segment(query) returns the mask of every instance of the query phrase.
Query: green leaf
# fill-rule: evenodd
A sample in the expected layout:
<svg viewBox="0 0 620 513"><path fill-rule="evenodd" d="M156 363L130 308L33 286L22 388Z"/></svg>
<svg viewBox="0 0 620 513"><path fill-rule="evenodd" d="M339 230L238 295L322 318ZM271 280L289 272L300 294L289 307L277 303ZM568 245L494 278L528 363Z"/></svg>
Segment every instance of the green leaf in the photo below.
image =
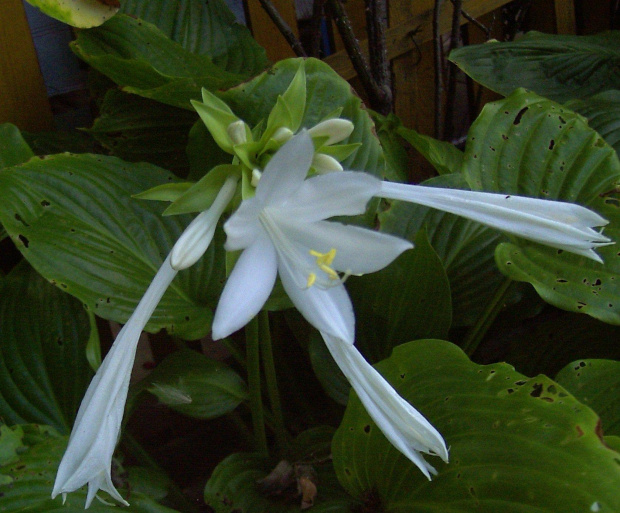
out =
<svg viewBox="0 0 620 513"><path fill-rule="evenodd" d="M171 354L149 375L144 386L162 402L174 410L189 416L201 419L212 419L231 412L248 397L247 386L239 375L225 364L208 358L194 351L188 350L183 350Z"/></svg>
<svg viewBox="0 0 620 513"><path fill-rule="evenodd" d="M431 163L440 175L458 172L460 171L463 159L463 153L451 143L438 140L428 136L419 133L412 129L407 128L403 126L399 126L396 133L408 142Z"/></svg>
<svg viewBox="0 0 620 513"><path fill-rule="evenodd" d="M119 9L119 4L115 1L65 0L26 0L32 5L38 8L45 14L62 22L78 28L88 28L98 26L116 14Z"/></svg>
<svg viewBox="0 0 620 513"><path fill-rule="evenodd" d="M620 89L620 31L610 31L590 36L556 35L545 34L533 31L518 40L510 42L491 42L479 45L470 45L453 51L450 55L450 60L476 81L494 91L507 95L517 88L524 87L544 96L560 102L575 98L584 98L609 89Z"/></svg>
<svg viewBox="0 0 620 513"><path fill-rule="evenodd" d="M87 133L80 128L75 130L57 130L50 132L38 132L34 133L22 132L24 138L36 155L42 156L65 152L76 153L95 153L95 140Z"/></svg>
<svg viewBox="0 0 620 513"><path fill-rule="evenodd" d="M405 252L386 268L378 272L348 280L347 288L353 300L357 323L357 333L356 344L370 361L379 361L390 355L394 347L405 342L422 338L447 338L451 324L452 310L450 288L448 278L440 259L431 246L425 232L421 229L416 235L414 249Z"/></svg>
<svg viewBox="0 0 620 513"><path fill-rule="evenodd" d="M607 143L615 149L617 154L620 154L620 90L610 90L585 99L575 100L566 103L566 106L584 116L588 119L589 126L595 130L604 138Z"/></svg>
<svg viewBox="0 0 620 513"><path fill-rule="evenodd" d="M5 277L0 302L0 415L6 423L15 424L36 422L51 425L60 432L68 433L84 393L92 375L86 359L85 351L90 335L90 321L81 303L50 284L34 271L27 263L23 261Z"/></svg>
<svg viewBox="0 0 620 513"><path fill-rule="evenodd" d="M220 0L212 0L205 2L198 0L182 0L155 2L148 0L126 0L121 7L121 12L144 20L154 24L168 37L181 45L191 53L209 55L214 63L229 72L249 76L253 76L263 70L268 64L264 50L252 37L247 27L238 23L224 1Z"/></svg>
<svg viewBox="0 0 620 513"><path fill-rule="evenodd" d="M336 402L341 405L346 405L348 400L350 388L350 384L333 358L321 336L316 330L310 330L308 344L308 351L311 364L315 375L327 395ZM360 316L356 317L359 321ZM359 336L359 329L357 329L358 334Z"/></svg>
<svg viewBox="0 0 620 513"><path fill-rule="evenodd" d="M244 76L228 72L213 63L208 56L193 54L165 36L155 25L126 15L119 14L100 27L86 31L80 31L76 40L71 45L75 53L90 65L110 78L120 86L143 95L174 106L191 109L189 102L192 98L199 99L201 87L216 89L228 87L241 81Z"/></svg>
<svg viewBox="0 0 620 513"><path fill-rule="evenodd" d="M425 207L405 202L393 201L389 208L379 214L381 230L407 239L413 242L420 230L425 230L432 247L437 253L442 262L449 281L452 299L452 322L454 326L465 326L474 324L505 279L494 263L494 250L497 244L505 240L504 235L496 231L464 218ZM423 185L468 189L461 174L449 174L427 181Z"/></svg>
<svg viewBox="0 0 620 513"><path fill-rule="evenodd" d="M362 146L342 163L344 169L362 170L381 177L384 173L385 163L379 142L373 131L374 125L358 96L354 95L348 83L326 64L316 59L306 59L304 63L306 78L306 110L300 127L310 128L337 110L342 109L341 117L353 122L356 128L345 142L349 144L362 143ZM278 95L282 95L288 88L299 68L299 59L289 59L278 62L268 71L251 80L218 95L227 103L235 114L252 126L267 118L277 99Z"/></svg>
<svg viewBox="0 0 620 513"><path fill-rule="evenodd" d="M100 110L100 114L88 132L112 154L130 162L148 162L182 175L188 175L189 163L185 151L188 141L188 134L197 118L196 114L183 109L166 105L134 95L128 94L116 89L110 89L106 95Z"/></svg>
<svg viewBox="0 0 620 513"><path fill-rule="evenodd" d="M34 154L22 136L18 128L14 125L8 123L0 124L0 170L4 168L24 163L34 156Z"/></svg>
<svg viewBox="0 0 620 513"><path fill-rule="evenodd" d="M99 316L123 323L127 321L173 244L191 220L190 216L161 217L164 204L133 199L132 195L156 185L175 182L173 175L149 164L130 164L113 157L63 154L35 160L0 173L0 220L22 253L41 274L67 292L77 297ZM199 263L178 274L147 325L147 330L155 332L163 328L181 337L198 338L209 332L212 312L208 305L214 305L219 296L224 269L224 257L221 241L222 233L218 231L214 242Z"/></svg>
<svg viewBox="0 0 620 513"><path fill-rule="evenodd" d="M60 437L52 430L44 426L32 425L24 425L11 428L23 440L19 452L19 459L0 467L0 495L2 499L1 510L6 512L29 511L40 513L49 512L78 513L83 512L86 498L86 488L68 494L64 506L62 496L52 500L50 496L54 481L56 470L66 447L68 437ZM135 489L125 479L125 475L117 476L115 466L112 473L118 478L115 482L123 496L127 497L131 505L122 510L130 513L175 513L172 509L162 506ZM94 501L88 511L99 513L107 513L118 512L118 507L105 505L99 501ZM4 437L0 437L0 454L5 441ZM105 493L99 492L102 498L112 501Z"/></svg>
<svg viewBox="0 0 620 513"><path fill-rule="evenodd" d="M601 418L603 432L607 435L620 435L620 361L608 360L579 360L568 365L557 374L556 381L564 387L583 403L593 409Z"/></svg>
<svg viewBox="0 0 620 513"><path fill-rule="evenodd" d="M329 446L333 432L331 428L319 427L300 434L294 442L292 450L280 462L268 459L256 454L242 453L232 454L218 465L214 471L205 488L205 502L218 513L292 513L300 511L301 498L296 485L309 475L316 483L317 490L315 503L310 510L321 513L341 513L348 510L355 501L343 491L336 478L329 456Z"/></svg>
<svg viewBox="0 0 620 513"><path fill-rule="evenodd" d="M357 398L353 395L332 445L335 468L341 483L354 497L380 505L384 511L397 512L505 512L572 513L576 511L617 511L620 507L620 470L618 453L606 447L598 435L596 414L547 377L526 378L505 364L482 366L471 362L460 349L449 343L436 340L425 340L397 346L391 358L378 364L377 368L396 388L400 394L416 406L443 435L450 450L450 463L446 464L434 457L426 457L438 470L438 475L429 482L413 464L393 448L372 422Z"/></svg>
<svg viewBox="0 0 620 513"><path fill-rule="evenodd" d="M569 201L592 208L611 221L605 232L614 240L619 240L620 221L617 201L610 197L602 201L599 197L608 194L620 180L620 162L614 150L578 115L560 105L520 89L504 100L488 104L469 131L463 167L465 176L472 189ZM545 300L559 307L588 314L608 322L620 323L620 304L615 300L620 294L620 280L615 280L620 268L620 255L614 245L597 250L605 262L604 266L592 260L513 237L514 242L499 245L496 251L496 261L501 271L512 279L530 282Z"/></svg>
<svg viewBox="0 0 620 513"><path fill-rule="evenodd" d="M190 130L188 144L186 150L190 165L190 172L188 179L197 181L208 173L210 170L218 165L231 163L231 155L225 152L219 147L210 133L202 120L198 120Z"/></svg>

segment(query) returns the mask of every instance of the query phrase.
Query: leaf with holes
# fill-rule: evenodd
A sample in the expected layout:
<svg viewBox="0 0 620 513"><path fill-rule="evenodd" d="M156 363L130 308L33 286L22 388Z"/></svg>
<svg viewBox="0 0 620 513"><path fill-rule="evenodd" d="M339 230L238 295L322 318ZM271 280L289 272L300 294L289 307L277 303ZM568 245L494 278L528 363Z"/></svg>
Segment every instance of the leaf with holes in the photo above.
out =
<svg viewBox="0 0 620 513"><path fill-rule="evenodd" d="M461 217L410 203L394 201L389 208L379 214L381 230L407 239L413 242L420 230L425 230L432 247L437 253L442 262L450 284L453 313L452 323L456 326L464 326L473 324L484 310L492 297L506 279L495 266L493 253L496 245L505 240L505 236L496 231ZM449 174L427 181L423 185L467 189L467 185L460 174ZM517 300L515 295L510 302Z"/></svg>
<svg viewBox="0 0 620 513"><path fill-rule="evenodd" d="M0 496L2 500L0 510L8 512L25 511L48 512L79 513L83 512L86 498L86 488L67 494L66 501L61 497L51 500L50 495L58 465L67 445L68 437L61 437L50 427L35 425L21 425L10 428L13 445L18 440L14 458L0 467ZM129 499L131 506L122 509L128 513L174 513L176 511L159 504L139 491L126 481L124 476L118 476L117 486L121 480L120 493ZM87 511L97 513L110 513L118 511L118 507L105 504L101 501L95 501ZM8 439L4 434L5 427L0 427L3 433L0 437L0 454L2 454ZM110 500L108 496L100 491L101 497Z"/></svg>
<svg viewBox="0 0 620 513"><path fill-rule="evenodd" d="M575 202L593 209L611 222L604 231L612 240L620 241L620 219L618 215L618 203L613 197L599 198L610 193L620 181L620 162L614 150L578 115L558 104L520 89L506 99L488 104L470 129L464 158L463 173L472 189ZM501 271L512 279L530 282L545 300L564 309L586 313L607 322L620 323L620 301L615 300L620 296L620 256L615 245L597 249L605 264L520 239L510 237L513 242L499 245L496 251L496 261Z"/></svg>
<svg viewBox="0 0 620 513"><path fill-rule="evenodd" d="M23 261L5 277L0 299L0 382L2 391L0 395L0 417L9 424L30 423L39 423L51 425L60 432L68 433L84 393L92 375L86 359L85 350L90 334L90 325L88 317L81 303L48 283Z"/></svg>
<svg viewBox="0 0 620 513"><path fill-rule="evenodd" d="M557 374L556 380L582 402L592 408L601 418L603 432L607 435L620 435L620 361L599 359L594 360L579 360L569 364Z"/></svg>
<svg viewBox="0 0 620 513"><path fill-rule="evenodd" d="M149 0L127 0L122 3L121 12L154 24L168 37L192 53L209 55L214 63L229 72L251 77L264 70L268 63L265 55L265 51L252 37L247 27L238 23L226 4L223 0L211 0L207 2L199 0L177 0L173 2L153 2Z"/></svg>
<svg viewBox="0 0 620 513"><path fill-rule="evenodd" d="M515 41L507 42L494 42L466 46L450 53L450 60L476 81L488 88L507 96L516 88L524 87L544 96L560 102L575 98L584 98L606 90L620 88L620 32L610 31L588 36L562 35L552 35L533 31Z"/></svg>
<svg viewBox="0 0 620 513"><path fill-rule="evenodd" d="M566 103L567 107L584 116L588 119L589 126L598 132L605 140L610 145L615 149L617 154L620 154L620 90L610 90L591 97L578 100L574 100Z"/></svg>
<svg viewBox="0 0 620 513"><path fill-rule="evenodd" d="M415 512L449 511L453 513L481 512L496 513L499 509L505 513L532 511L543 513L573 513L577 511L613 512L620 510L620 454L610 449L602 442L597 429L598 419L596 414L547 377L528 378L516 372L507 364L479 365L472 363L456 345L438 340L423 340L398 346L391 357L377 365L377 369L393 384L400 394L416 406L443 435L450 450L450 464L433 457L426 457L438 470L438 475L429 482L415 466L394 448L372 422L357 398L353 395L332 445L335 468L340 481L348 492L366 503L390 512Z"/></svg>
<svg viewBox="0 0 620 513"><path fill-rule="evenodd" d="M161 217L164 207L161 203L134 199L132 195L160 184L174 182L174 175L146 163L130 164L113 157L62 154L40 159L34 159L23 165L0 171L0 220L22 253L43 276L85 303L87 307L101 317L123 323L128 319L174 243L191 220L190 216ZM167 291L147 325L147 331L156 332L163 328L183 338L199 338L209 332L212 315L211 307L219 297L224 270L224 257L221 242L222 233L218 231L216 239L199 263L179 273Z"/></svg>

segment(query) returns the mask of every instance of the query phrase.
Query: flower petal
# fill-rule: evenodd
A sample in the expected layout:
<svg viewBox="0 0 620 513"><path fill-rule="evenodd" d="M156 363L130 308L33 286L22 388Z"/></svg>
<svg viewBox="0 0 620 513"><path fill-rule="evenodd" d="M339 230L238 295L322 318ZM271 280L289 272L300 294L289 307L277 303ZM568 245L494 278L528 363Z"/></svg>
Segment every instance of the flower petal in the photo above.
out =
<svg viewBox="0 0 620 513"><path fill-rule="evenodd" d="M284 289L296 307L309 323L319 330L349 343L353 344L355 336L355 319L352 304L345 287L340 283L324 290L318 287L300 287L292 271L293 267L287 266L285 262L279 261L278 265L279 273Z"/></svg>
<svg viewBox="0 0 620 513"><path fill-rule="evenodd" d="M436 473L435 469L425 461L420 452L440 456L444 461L448 461L448 451L442 436L428 421L425 417L399 395L389 383L370 365L353 345L347 344L325 333L321 333L334 359L351 384L371 417L389 441L415 464L417 465L427 478Z"/></svg>
<svg viewBox="0 0 620 513"><path fill-rule="evenodd" d="M120 502L127 504L112 484L110 476L110 467L115 446L118 440L137 343L143 329L167 288L175 277L177 271L170 266L170 254L162 265L130 318L120 332L103 362L91 382L79 409L67 448L59 466L52 494L52 498L61 493L71 492L89 483L87 507L99 488L104 489Z"/></svg>
<svg viewBox="0 0 620 513"><path fill-rule="evenodd" d="M227 235L225 246L226 251L235 251L247 248L255 241L257 237L262 231L259 220L259 213L264 208L261 202L255 197L243 201L239 207L229 219L224 224L224 229Z"/></svg>
<svg viewBox="0 0 620 513"><path fill-rule="evenodd" d="M212 327L212 337L216 340L226 337L247 324L260 310L268 298L273 288L277 274L276 251L270 240L265 234L257 237L255 241L242 253L229 277L221 296L215 314Z"/></svg>
<svg viewBox="0 0 620 513"><path fill-rule="evenodd" d="M372 197L379 193L381 186L381 181L367 173L344 171L339 173L316 176L306 180L298 190L293 199L281 207L286 210L287 214L301 222L310 222L327 219L331 217L343 215L357 215L365 212L369 201Z"/></svg>
<svg viewBox="0 0 620 513"><path fill-rule="evenodd" d="M327 221L321 221L309 224L298 224L293 217L277 216L278 226L288 239L306 248L306 253L311 250L326 253L333 248L337 250L332 265L335 270L358 275L374 272L387 266L404 251L413 247L410 242L397 237L356 226Z"/></svg>
<svg viewBox="0 0 620 513"><path fill-rule="evenodd" d="M255 197L265 205L277 205L285 201L294 194L302 184L309 170L314 154L314 147L311 139L305 130L291 139L278 150L266 166L256 189Z"/></svg>
<svg viewBox="0 0 620 513"><path fill-rule="evenodd" d="M382 197L407 201L439 209L468 218L486 225L527 239L588 257L600 262L602 261L593 248L614 243L591 227L607 224L607 221L597 214L582 206L562 202L509 195L451 189L447 189L382 182L381 192L377 195Z"/></svg>

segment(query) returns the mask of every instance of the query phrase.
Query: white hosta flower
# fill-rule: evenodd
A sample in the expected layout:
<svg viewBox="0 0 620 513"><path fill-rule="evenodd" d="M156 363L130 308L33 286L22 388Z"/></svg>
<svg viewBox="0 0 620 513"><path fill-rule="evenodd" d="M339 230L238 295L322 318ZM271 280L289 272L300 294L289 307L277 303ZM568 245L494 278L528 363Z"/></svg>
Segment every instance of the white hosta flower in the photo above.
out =
<svg viewBox="0 0 620 513"><path fill-rule="evenodd" d="M213 323L213 336L218 340L241 328L260 311L272 290L278 272L285 290L299 311L318 329L352 344L354 340L354 317L351 302L342 283L347 275L374 272L388 265L403 251L412 247L410 243L395 237L359 227L324 221L330 217L364 213L368 200L380 191L380 181L367 174L354 172L320 175L305 180L314 155L314 147L306 131L292 139L275 154L263 172L254 197L246 200L224 225L227 235L226 250L244 250L230 275L219 302Z"/></svg>
<svg viewBox="0 0 620 513"><path fill-rule="evenodd" d="M518 196L502 194L418 186L387 182L382 182L378 196L420 204L462 216L486 225L533 241L581 255L602 263L602 259L593 250L598 247L613 244L611 240L592 228L606 225L608 221L585 207L570 203Z"/></svg>
<svg viewBox="0 0 620 513"><path fill-rule="evenodd" d="M266 166L253 198L246 200L224 226L227 235L226 250L243 250L226 284L216 311L213 323L213 339L223 338L245 325L264 305L273 287L278 272L287 293L297 308L311 324L321 331L331 352L379 427L389 440L429 477L434 468L426 463L420 452L438 455L447 460L447 449L439 433L368 364L354 346L354 316L351 301L342 283L347 275L374 272L388 265L403 251L412 247L409 242L370 230L324 220L333 216L358 214L363 212L369 199L380 191L380 181L365 173L345 172L305 178L312 161L314 148L306 131L289 141Z"/></svg>
<svg viewBox="0 0 620 513"><path fill-rule="evenodd" d="M436 470L426 461L420 453L424 453L438 456L447 462L449 457L447 448L441 435L418 411L400 396L375 368L370 365L353 345L347 344L322 332L324 340L334 359L351 384L370 416L391 443L401 452L417 465L427 478L431 479L431 474L436 474Z"/></svg>
<svg viewBox="0 0 620 513"><path fill-rule="evenodd" d="M195 263L206 250L212 239L216 223L235 192L237 178L228 178L210 209L200 214L185 230L162 265L130 318L121 330L106 357L91 382L79 409L65 454L59 466L51 498L74 491L88 484L88 490L85 508L89 507L100 488L123 504L128 505L116 489L111 478L111 462L119 436L136 349L141 333L166 290L173 280L178 271Z"/></svg>

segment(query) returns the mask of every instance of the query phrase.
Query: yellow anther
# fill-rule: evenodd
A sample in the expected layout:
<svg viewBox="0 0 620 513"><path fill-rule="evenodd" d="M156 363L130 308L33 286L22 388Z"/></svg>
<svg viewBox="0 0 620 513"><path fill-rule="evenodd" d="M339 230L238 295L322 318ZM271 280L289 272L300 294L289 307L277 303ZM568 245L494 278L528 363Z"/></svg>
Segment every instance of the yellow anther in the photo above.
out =
<svg viewBox="0 0 620 513"><path fill-rule="evenodd" d="M314 273L310 273L307 280L307 288L310 288L315 283L316 279L316 274Z"/></svg>
<svg viewBox="0 0 620 513"><path fill-rule="evenodd" d="M319 268L328 275L329 279L334 280L339 280L340 277L336 271L330 267L336 255L336 249L332 248L329 252L325 253L321 253L317 251L313 250L309 251L310 255L316 257L316 263Z"/></svg>

